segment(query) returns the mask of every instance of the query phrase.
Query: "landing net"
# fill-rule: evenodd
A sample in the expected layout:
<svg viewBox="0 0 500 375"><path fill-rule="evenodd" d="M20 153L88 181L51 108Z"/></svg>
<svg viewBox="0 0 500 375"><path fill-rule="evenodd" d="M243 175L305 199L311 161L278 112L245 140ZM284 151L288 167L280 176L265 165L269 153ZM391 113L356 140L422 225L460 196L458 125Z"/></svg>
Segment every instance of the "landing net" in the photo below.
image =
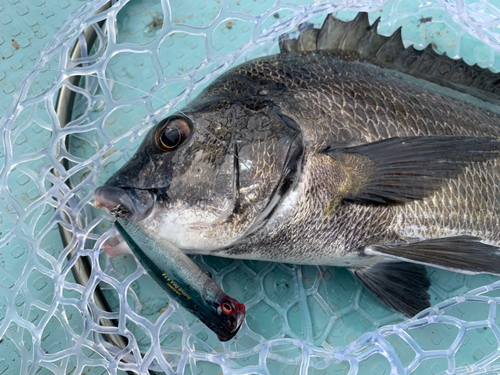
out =
<svg viewBox="0 0 500 375"><path fill-rule="evenodd" d="M466 56L466 62L498 67L500 10L485 2L441 1L436 2L324 1L290 3L279 0L273 4L262 1L117 1L105 10L106 0L91 1L72 14L40 55L33 69L29 71L1 121L0 222L0 342L0 373L11 373L17 357L19 374L57 374L154 372L170 374L368 374L500 373L499 281L489 275L469 276L429 269L432 281L431 300L434 307L409 320L386 309L343 269L299 266L196 256L195 260L229 294L247 305L247 320L235 339L224 343L162 292L132 256L107 257L100 248L108 236L109 214L93 209L93 191L134 154L140 140L155 120L184 105L225 70L253 57L276 53L279 36L305 22L319 23L331 11L348 20L361 10L371 12L370 21L381 15L380 31L388 35L402 24L404 43L424 47L431 42L451 56ZM63 86L76 97L70 123L62 124L56 115L56 101ZM89 260L93 270L85 287L74 281L71 269L79 258ZM113 312L103 311L94 300L94 290L100 286ZM103 339L107 333L121 336L126 347L122 350ZM97 38L91 47L82 32L92 27ZM59 225L72 234L66 247L61 240ZM79 42L81 54L74 58L73 47ZM118 325L100 325L105 320ZM79 83L70 79L81 75Z"/></svg>

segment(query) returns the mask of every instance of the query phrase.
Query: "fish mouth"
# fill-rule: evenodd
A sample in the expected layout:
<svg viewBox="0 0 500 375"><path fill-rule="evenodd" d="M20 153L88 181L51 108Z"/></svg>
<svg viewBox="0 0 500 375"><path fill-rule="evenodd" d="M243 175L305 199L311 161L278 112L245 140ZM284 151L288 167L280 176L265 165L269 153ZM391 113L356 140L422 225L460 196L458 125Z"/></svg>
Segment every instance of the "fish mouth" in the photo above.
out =
<svg viewBox="0 0 500 375"><path fill-rule="evenodd" d="M118 206L122 207L129 213L128 215L129 219L136 222L144 219L150 215L153 210L156 200L156 194L154 189L139 189L122 187L102 186L97 188L94 194L96 208L104 207L110 211Z"/></svg>

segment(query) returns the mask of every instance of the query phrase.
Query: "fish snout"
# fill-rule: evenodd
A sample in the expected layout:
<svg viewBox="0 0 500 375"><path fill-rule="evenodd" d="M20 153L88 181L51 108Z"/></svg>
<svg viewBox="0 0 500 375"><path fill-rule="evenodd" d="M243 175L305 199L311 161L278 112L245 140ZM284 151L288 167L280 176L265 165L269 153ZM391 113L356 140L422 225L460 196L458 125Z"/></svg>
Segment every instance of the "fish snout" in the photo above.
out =
<svg viewBox="0 0 500 375"><path fill-rule="evenodd" d="M123 188L108 186L101 186L95 190L94 196L96 203L96 207L104 207L110 210L115 208L118 206L122 206L129 213L129 219L133 221L140 221L147 217L152 212L156 200L156 196L152 190L147 190L128 188Z"/></svg>
<svg viewBox="0 0 500 375"><path fill-rule="evenodd" d="M220 327L216 332L218 339L223 342L227 341L231 339L236 335L244 321L246 313L246 309L244 304L240 303L235 299L226 295L224 300L223 300L219 309L219 314L227 316L227 329Z"/></svg>

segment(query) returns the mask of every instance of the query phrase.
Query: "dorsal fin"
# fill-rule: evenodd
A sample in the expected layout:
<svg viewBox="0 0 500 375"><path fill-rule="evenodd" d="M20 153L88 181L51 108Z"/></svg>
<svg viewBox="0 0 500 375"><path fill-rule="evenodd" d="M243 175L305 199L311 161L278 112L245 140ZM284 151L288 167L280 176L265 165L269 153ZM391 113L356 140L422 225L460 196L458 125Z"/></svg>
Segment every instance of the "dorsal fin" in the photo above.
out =
<svg viewBox="0 0 500 375"><path fill-rule="evenodd" d="M378 34L377 29L380 17L370 26L368 19L368 14L360 11L354 20L347 22L336 19L330 13L319 30L308 25L299 29L300 33L298 39L290 39L285 35L280 38L280 47L281 53L312 51L322 50L327 51L335 51L340 58L344 53L351 61L353 52L359 56L359 61L369 62L384 68L394 69L406 74L466 93L487 101L500 105L500 73L494 73L477 65L470 66L462 59L456 60L449 57L445 53L441 55L436 52L430 44L424 50L418 50L411 46L404 48L401 35L401 26L389 37Z"/></svg>
<svg viewBox="0 0 500 375"><path fill-rule="evenodd" d="M401 26L387 39L385 43L380 46L375 55L375 59L380 63L386 65L393 64L396 59L404 50L404 46L402 41ZM365 57L370 58L370 55Z"/></svg>
<svg viewBox="0 0 500 375"><path fill-rule="evenodd" d="M317 50L316 46L319 30L314 28L312 24L303 24L300 28L300 34L297 40L297 49L305 51L313 51Z"/></svg>
<svg viewBox="0 0 500 375"><path fill-rule="evenodd" d="M325 20L322 26L318 35L317 46L317 50L338 50L346 29L346 22L341 21L333 17L330 13Z"/></svg>
<svg viewBox="0 0 500 375"><path fill-rule="evenodd" d="M378 24L380 20L380 16L367 30L367 31L362 37L359 44L358 51L361 56L375 56L376 52L380 49L380 47L390 38L385 36L378 34L377 30Z"/></svg>

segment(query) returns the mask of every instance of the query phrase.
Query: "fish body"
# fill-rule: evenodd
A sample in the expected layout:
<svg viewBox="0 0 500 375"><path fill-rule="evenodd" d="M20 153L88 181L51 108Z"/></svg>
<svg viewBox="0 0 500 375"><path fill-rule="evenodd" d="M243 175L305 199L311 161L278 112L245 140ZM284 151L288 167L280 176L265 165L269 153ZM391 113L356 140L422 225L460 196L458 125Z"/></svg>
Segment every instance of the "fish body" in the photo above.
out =
<svg viewBox="0 0 500 375"><path fill-rule="evenodd" d="M96 191L96 200L108 206L124 203L130 191L148 196L146 207L135 212L137 222L160 234L185 252L280 262L348 267L365 286L391 309L412 315L429 305L427 290L429 283L424 264L462 272L500 274L499 232L500 190L499 138L500 132L499 81L495 74L437 54L428 48L423 51L402 47L400 30L390 37L378 36L375 25L369 25L366 14L360 13L354 21L345 24L329 15L322 28L303 30L298 39L281 41L282 53L244 63L221 76L182 111L160 122L146 137L136 155L101 188Z"/></svg>
<svg viewBox="0 0 500 375"><path fill-rule="evenodd" d="M456 93L433 84L424 84L398 72L380 68L364 62L348 62L331 56L327 53L306 52L287 54L261 59L236 70L234 80L241 80L245 70L263 72L254 79L247 79L247 86L267 87L263 77L269 74L269 65L273 66L272 73L287 89L280 88L272 99L280 108L282 114L293 119L300 119L304 148L300 176L292 193L286 196L266 225L266 230L240 241L237 246L214 252L224 256L240 256L246 253L249 258L285 262L346 266L365 261L356 255L372 244L404 242L429 238L463 235L477 236L494 245L499 245L500 173L498 161L494 158L482 163L470 163L457 178L443 180L440 188L424 199L413 200L400 204L372 204L341 201L353 191L354 170L362 164L361 160L343 161L341 155L344 149L399 137L462 136L498 138L500 130L500 116L493 109L476 106L472 101L452 99ZM440 147L438 138L429 138L429 147ZM233 83L230 77L226 81L228 94ZM331 150L338 150L339 157L333 159ZM439 91L447 91L448 97Z"/></svg>

